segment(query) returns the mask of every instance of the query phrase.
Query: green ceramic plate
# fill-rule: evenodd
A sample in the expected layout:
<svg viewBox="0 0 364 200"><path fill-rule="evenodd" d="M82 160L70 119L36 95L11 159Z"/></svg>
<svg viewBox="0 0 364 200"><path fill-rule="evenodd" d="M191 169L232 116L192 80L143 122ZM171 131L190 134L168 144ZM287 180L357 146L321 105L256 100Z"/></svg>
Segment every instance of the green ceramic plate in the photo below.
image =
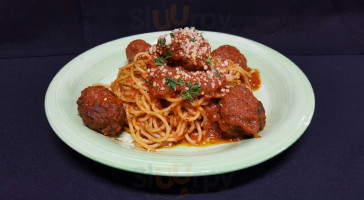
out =
<svg viewBox="0 0 364 200"><path fill-rule="evenodd" d="M134 148L131 138L126 132L120 136L121 142L115 141L93 131L84 126L82 120L78 115L76 102L83 89L95 83L109 83L115 79L119 68L127 63L125 49L131 40L142 39L150 43L155 43L159 35L168 32L158 32L136 35L109 42L96 47L78 56L61 69L52 81L47 91L45 101L45 109L48 120L54 131L65 143L78 152L100 163L124 170L146 174L174 176L196 176L218 174L246 168L255 165L275 156L293 144L303 133L310 123L314 110L314 93L308 80L301 70L291 61L279 53L261 44L241 37L220 33L204 31L204 37L208 39L213 49L225 44L236 46L246 57L250 67L259 69L262 81L262 88L253 94L262 102L266 111L266 125L264 130L260 132L261 138L250 139L235 143L217 145L206 147L185 147L181 146L169 149L162 149L155 152L149 152Z"/></svg>

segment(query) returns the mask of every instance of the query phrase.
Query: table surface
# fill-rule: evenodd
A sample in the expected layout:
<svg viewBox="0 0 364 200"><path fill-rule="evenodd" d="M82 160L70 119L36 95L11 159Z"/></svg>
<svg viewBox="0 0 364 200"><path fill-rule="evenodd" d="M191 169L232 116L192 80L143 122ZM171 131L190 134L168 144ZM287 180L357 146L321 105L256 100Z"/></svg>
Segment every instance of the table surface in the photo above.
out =
<svg viewBox="0 0 364 200"><path fill-rule="evenodd" d="M46 199L82 199L91 198L122 199L126 197L133 199L233 199L237 198L260 199L357 199L364 196L364 107L363 103L364 95L364 55L300 56L288 56L306 74L312 85L316 100L316 108L311 124L300 139L284 152L273 158L256 166L230 173L203 177L183 178L161 177L137 174L115 169L95 162L74 151L59 139L50 126L45 115L44 104L45 95L48 85L59 70L76 55L0 59L1 110L0 121L0 130L2 137L0 141L1 154L0 165L0 199L21 199L25 198Z"/></svg>

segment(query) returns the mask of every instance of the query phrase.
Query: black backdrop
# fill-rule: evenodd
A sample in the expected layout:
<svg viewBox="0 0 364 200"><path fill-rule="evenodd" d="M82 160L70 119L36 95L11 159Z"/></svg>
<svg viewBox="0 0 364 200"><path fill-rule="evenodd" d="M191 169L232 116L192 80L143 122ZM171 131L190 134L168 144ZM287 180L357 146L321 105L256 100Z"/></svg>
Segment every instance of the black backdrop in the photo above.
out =
<svg viewBox="0 0 364 200"><path fill-rule="evenodd" d="M1 87L0 124L0 199L181 199L361 199L364 195L364 107L362 101L364 97L364 1L321 0L317 1L261 1L190 1L92 1L86 0L44 1L19 1L1 0L0 5L0 83ZM67 62L84 51L108 41L135 34L170 29L185 26L195 26L199 29L223 32L242 36L262 43L284 54L294 61L308 77L314 89L316 101L315 113L311 124L302 137L290 148L276 157L254 167L222 175L188 178L184 185L169 177L163 177L162 182L172 181L172 187L161 187L158 177L130 173L108 167L90 160L72 150L57 137L47 122L43 105L47 87L54 76Z"/></svg>
<svg viewBox="0 0 364 200"><path fill-rule="evenodd" d="M170 29L177 27L194 26L201 30L207 30L223 32L239 35L265 44L287 55L336 54L357 54L364 53L364 36L363 1L349 1L331 0L309 1L305 0L299 1L282 0L278 1L243 1L239 0L229 1L196 1L190 0L173 2L168 0L162 1L109 1L68 0L64 1L0 1L0 58L68 54L76 54L102 43L125 36L141 33Z"/></svg>

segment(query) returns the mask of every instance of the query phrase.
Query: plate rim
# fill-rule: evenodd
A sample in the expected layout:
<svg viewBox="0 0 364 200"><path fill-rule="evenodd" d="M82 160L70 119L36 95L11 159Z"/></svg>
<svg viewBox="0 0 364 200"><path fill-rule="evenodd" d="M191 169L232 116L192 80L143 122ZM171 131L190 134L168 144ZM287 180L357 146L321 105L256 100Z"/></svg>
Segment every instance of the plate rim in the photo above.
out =
<svg viewBox="0 0 364 200"><path fill-rule="evenodd" d="M244 40L263 49L264 51L267 50L275 56L273 57L283 58L290 65L290 69L294 71L296 75L300 76L300 80L306 85L306 89L308 89L309 93L307 97L310 103L309 107L304 111L307 118L308 124L305 126L301 126L294 132L298 132L292 135L289 141L275 149L275 151L257 159L251 163L243 165L237 161L224 168L219 167L219 170L182 171L170 172L172 171L150 171L143 169L117 165L97 156L93 155L82 147L77 146L74 142L70 141L64 136L53 118L53 114L51 112L51 93L56 91L57 87L59 87L58 83L60 79L75 62L83 56L118 41L131 39L136 37L141 38L146 35L155 35L156 38L162 34L168 33L170 31L162 31L139 34L129 36L110 41L96 46L76 56L60 69L53 78L48 87L46 92L44 105L47 118L48 121L53 130L59 138L75 151L97 162L119 169L131 172L152 175L175 176L202 176L226 173L250 167L257 165L276 156L291 146L301 137L308 127L311 122L315 108L315 95L311 84L308 78L298 66L285 56L273 49L258 42L239 36L225 33L209 31L200 31L212 35L217 34L235 38L240 40ZM169 168L172 163L168 163Z"/></svg>

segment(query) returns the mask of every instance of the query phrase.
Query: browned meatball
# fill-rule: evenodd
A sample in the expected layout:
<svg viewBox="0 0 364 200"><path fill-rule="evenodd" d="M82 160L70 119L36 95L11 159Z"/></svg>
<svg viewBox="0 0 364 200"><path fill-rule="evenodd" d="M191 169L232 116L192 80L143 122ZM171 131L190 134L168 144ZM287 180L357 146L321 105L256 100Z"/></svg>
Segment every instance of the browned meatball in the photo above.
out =
<svg viewBox="0 0 364 200"><path fill-rule="evenodd" d="M141 52L147 52L151 45L146 42L145 41L141 39L136 39L138 40L135 40L130 43L129 44L126 49L126 55L129 63L131 63L133 60L136 54L140 53Z"/></svg>
<svg viewBox="0 0 364 200"><path fill-rule="evenodd" d="M85 125L91 129L96 131L105 135L114 135L118 133L122 130L123 125L125 121L126 114L123 108L123 102L111 91L107 88L102 86L90 86L85 89L81 92L81 96L77 100L78 107L78 111Z"/></svg>
<svg viewBox="0 0 364 200"><path fill-rule="evenodd" d="M202 125L204 130L211 134L217 135L220 137L224 136L223 135L223 133L219 126L218 121L220 121L220 114L219 114L221 106L219 104L219 100L221 99L211 99L211 104L208 105L204 107L204 109L206 113L206 119L203 123Z"/></svg>
<svg viewBox="0 0 364 200"><path fill-rule="evenodd" d="M246 137L258 136L257 132L264 129L265 123L265 111L263 106L261 102L255 98L253 94L250 90L243 86L239 85L229 89L229 91L220 101L220 114L221 120L218 122L221 130L224 132L224 137L230 138L235 137L238 135Z"/></svg>
<svg viewBox="0 0 364 200"><path fill-rule="evenodd" d="M236 48L232 46L228 45L223 45L213 51L212 50L211 56L214 57L219 58L222 60L226 60L228 59L236 63L242 67L243 69L248 70L247 63L247 61L244 55L240 53L240 51Z"/></svg>
<svg viewBox="0 0 364 200"><path fill-rule="evenodd" d="M185 28L183 29L176 29L169 33L165 35L160 36L157 43L156 47L156 51L159 55L164 56L170 53L172 57L168 59L173 61L177 64L189 70L208 70L207 60L210 56L211 47L207 40L203 38L199 32L194 29Z"/></svg>

